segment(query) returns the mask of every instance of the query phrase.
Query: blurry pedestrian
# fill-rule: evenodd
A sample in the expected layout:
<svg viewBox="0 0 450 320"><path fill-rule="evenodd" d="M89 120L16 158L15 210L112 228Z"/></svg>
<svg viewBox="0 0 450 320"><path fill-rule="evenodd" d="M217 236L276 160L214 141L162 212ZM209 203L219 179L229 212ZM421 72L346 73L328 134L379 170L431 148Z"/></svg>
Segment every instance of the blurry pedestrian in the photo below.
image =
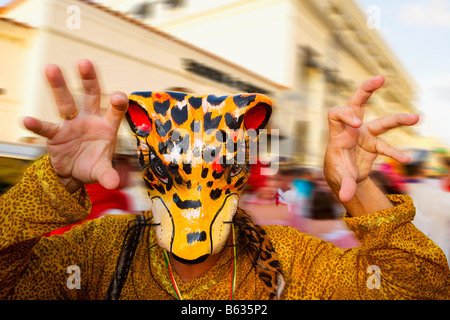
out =
<svg viewBox="0 0 450 320"><path fill-rule="evenodd" d="M304 225L304 220L309 214L310 207L311 203L311 197L313 192L314 186L314 178L312 172L308 169L304 168L300 168L296 171L294 180L292 183L293 189L295 193L295 197L291 203L291 207L293 212L294 220L294 225L297 229L301 231L305 228Z"/></svg>
<svg viewBox="0 0 450 320"><path fill-rule="evenodd" d="M450 263L450 198L447 192L433 184L429 183L426 178L424 172L423 161L417 160L404 165L404 170L406 181L407 194L412 198L416 208L416 212L413 224L440 247L444 252Z"/></svg>
<svg viewBox="0 0 450 320"><path fill-rule="evenodd" d="M284 198L280 196L279 191L284 189L286 184L285 178L281 173L276 173L278 174L262 176L259 179L259 186L256 187L253 193L243 196L240 202L240 207L248 212L254 220L257 223L261 225L293 225L293 214Z"/></svg>
<svg viewBox="0 0 450 320"><path fill-rule="evenodd" d="M392 176L391 176L385 172L378 170L374 170L370 173L370 177L385 194L404 194L404 189L400 188L398 183L394 183Z"/></svg>
<svg viewBox="0 0 450 320"><path fill-rule="evenodd" d="M441 180L441 185L444 191L450 192L450 155L444 159L445 173Z"/></svg>
<svg viewBox="0 0 450 320"><path fill-rule="evenodd" d="M311 196L309 215L303 220L302 227L302 231L316 237L334 244L338 247L345 249L360 246L360 243L357 239L354 233L349 230L342 218L343 216L341 209L337 200L328 187L317 186Z"/></svg>

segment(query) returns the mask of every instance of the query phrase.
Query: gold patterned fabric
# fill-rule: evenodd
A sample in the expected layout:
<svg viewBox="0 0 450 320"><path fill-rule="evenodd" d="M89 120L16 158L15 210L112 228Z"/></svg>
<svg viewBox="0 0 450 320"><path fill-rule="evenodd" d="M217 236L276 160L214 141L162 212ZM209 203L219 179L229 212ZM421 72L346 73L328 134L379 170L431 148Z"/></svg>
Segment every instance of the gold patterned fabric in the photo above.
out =
<svg viewBox="0 0 450 320"><path fill-rule="evenodd" d="M60 183L45 155L27 170L21 182L0 198L0 298L5 299L103 299L113 278L125 235L135 219L134 215L114 215L93 220L73 228L65 234L46 237L41 236L52 230L81 220L88 215L91 204L84 188L70 195ZM276 257L261 257L265 262L278 261L284 281L279 299L450 299L450 273L446 258L441 250L411 223L414 217L414 205L409 197L397 195L389 197L394 204L394 208L358 217L344 216L345 222L355 233L363 246L357 248L343 249L285 226L266 226L264 231L272 246ZM147 227L137 249L120 299L175 299L162 250L157 244L152 227ZM219 259L211 269L186 284L174 272L174 277L184 299L228 299L230 295L231 261L232 256L230 247L225 247ZM238 251L235 299L271 299L267 286L258 274L261 269L256 268L243 238L242 226L236 223ZM80 283L78 287L67 285L72 275L70 266L78 266ZM151 218L151 212L146 212L147 218Z"/></svg>

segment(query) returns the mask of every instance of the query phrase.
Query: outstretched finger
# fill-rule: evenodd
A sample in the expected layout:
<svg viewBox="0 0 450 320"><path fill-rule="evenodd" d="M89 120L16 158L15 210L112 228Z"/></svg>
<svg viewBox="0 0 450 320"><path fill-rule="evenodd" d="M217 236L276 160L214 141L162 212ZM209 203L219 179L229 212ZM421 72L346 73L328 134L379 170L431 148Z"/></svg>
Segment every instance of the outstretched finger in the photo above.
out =
<svg viewBox="0 0 450 320"><path fill-rule="evenodd" d="M118 128L125 114L128 109L128 97L125 93L121 92L116 92L111 95L110 101L111 105L106 112L105 117L111 124Z"/></svg>
<svg viewBox="0 0 450 320"><path fill-rule="evenodd" d="M357 116L362 120L364 115L364 106L367 102L373 93L375 91L383 86L385 79L383 76L380 75L368 80L364 82L351 98L348 102L348 106L354 109Z"/></svg>
<svg viewBox="0 0 450 320"><path fill-rule="evenodd" d="M50 139L57 133L59 126L59 125L49 122L43 121L30 117L26 117L23 119L23 123L26 128L34 133L35 133L48 139Z"/></svg>
<svg viewBox="0 0 450 320"><path fill-rule="evenodd" d="M395 128L402 126L410 126L416 124L419 120L419 116L416 114L406 114L400 113L402 114L395 114L386 116L372 121L366 124L367 129L373 134L377 136Z"/></svg>
<svg viewBox="0 0 450 320"><path fill-rule="evenodd" d="M399 150L395 148L390 145L385 141L380 138L377 137L376 144L376 149L377 153L386 156L395 160L401 163L405 163L409 162L410 158L410 157L404 154Z"/></svg>
<svg viewBox="0 0 450 320"><path fill-rule="evenodd" d="M77 112L76 106L73 97L68 88L60 68L56 65L52 64L47 66L45 71L47 79L49 83L53 93L54 99L59 111L60 115L64 116L69 118Z"/></svg>
<svg viewBox="0 0 450 320"><path fill-rule="evenodd" d="M100 87L95 69L91 61L87 60L80 60L78 64L79 71L83 86L84 92L84 101L83 110L88 113L95 114L99 114L100 110L101 92Z"/></svg>

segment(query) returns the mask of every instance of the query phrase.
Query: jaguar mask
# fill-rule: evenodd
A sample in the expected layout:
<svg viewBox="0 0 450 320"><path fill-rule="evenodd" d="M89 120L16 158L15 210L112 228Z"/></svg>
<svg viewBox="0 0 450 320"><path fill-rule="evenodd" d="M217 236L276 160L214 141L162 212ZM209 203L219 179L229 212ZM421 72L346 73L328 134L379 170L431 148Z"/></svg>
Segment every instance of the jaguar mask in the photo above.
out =
<svg viewBox="0 0 450 320"><path fill-rule="evenodd" d="M198 263L204 261L208 256L219 252L226 243L231 231L231 224L238 205L239 198L248 178L249 170L249 148L258 138L259 133L266 125L272 112L272 103L268 97L258 94L244 94L224 96L206 95L194 95L177 92L133 92L129 98L129 108L126 114L126 118L137 140L138 155L144 180L152 203L152 212L156 235L160 246L171 253L174 258L184 263Z"/></svg>

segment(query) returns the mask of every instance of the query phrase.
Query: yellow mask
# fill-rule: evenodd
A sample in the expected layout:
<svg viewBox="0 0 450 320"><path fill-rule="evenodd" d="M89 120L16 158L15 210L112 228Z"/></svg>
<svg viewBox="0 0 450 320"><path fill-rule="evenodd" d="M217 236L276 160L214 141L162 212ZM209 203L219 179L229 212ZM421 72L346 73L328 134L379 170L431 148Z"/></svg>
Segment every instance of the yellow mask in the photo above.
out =
<svg viewBox="0 0 450 320"><path fill-rule="evenodd" d="M144 178L152 204L153 223L157 225L155 230L159 245L171 253L178 260L185 263L196 263L204 261L209 255L219 252L225 244L229 236L232 219L237 209L238 201L249 175L249 146L256 141L260 130L268 123L272 110L272 103L268 97L258 94L245 94L225 96L204 95L200 96L177 92L134 92L129 97L130 103L126 118L137 139L138 155Z"/></svg>

